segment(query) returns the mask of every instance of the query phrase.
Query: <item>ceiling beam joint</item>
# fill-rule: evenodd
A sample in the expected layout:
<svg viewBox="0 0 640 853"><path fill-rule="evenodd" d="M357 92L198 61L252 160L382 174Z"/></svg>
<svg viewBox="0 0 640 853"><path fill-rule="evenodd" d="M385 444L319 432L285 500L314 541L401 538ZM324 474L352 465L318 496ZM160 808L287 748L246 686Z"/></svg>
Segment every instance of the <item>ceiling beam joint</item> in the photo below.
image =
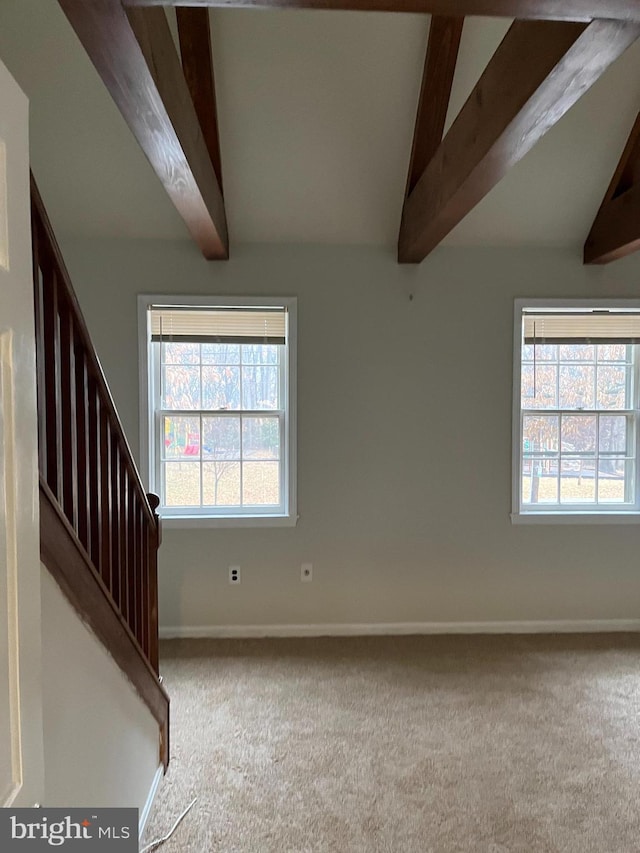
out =
<svg viewBox="0 0 640 853"><path fill-rule="evenodd" d="M620 258L637 251L640 246L640 112L635 121L624 150L595 219L584 246L584 263L589 264L604 264Z"/></svg>
<svg viewBox="0 0 640 853"><path fill-rule="evenodd" d="M514 21L447 134L404 204L398 249L399 262L417 263L426 257L501 179L570 108L640 34L640 25L611 21L596 21L590 24L540 21Z"/></svg>

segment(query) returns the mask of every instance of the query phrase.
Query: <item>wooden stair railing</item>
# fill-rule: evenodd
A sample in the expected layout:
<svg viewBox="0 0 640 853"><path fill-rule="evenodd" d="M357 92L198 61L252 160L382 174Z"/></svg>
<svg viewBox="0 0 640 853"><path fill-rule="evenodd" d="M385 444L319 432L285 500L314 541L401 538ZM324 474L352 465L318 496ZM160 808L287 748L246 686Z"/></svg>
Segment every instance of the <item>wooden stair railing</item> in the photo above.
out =
<svg viewBox="0 0 640 853"><path fill-rule="evenodd" d="M158 676L158 628L157 551L162 539L157 496L146 495L35 181L31 178L33 266L34 270L40 488L41 559L85 622L89 624L131 681L160 724L162 762L168 764L168 722L169 700Z"/></svg>

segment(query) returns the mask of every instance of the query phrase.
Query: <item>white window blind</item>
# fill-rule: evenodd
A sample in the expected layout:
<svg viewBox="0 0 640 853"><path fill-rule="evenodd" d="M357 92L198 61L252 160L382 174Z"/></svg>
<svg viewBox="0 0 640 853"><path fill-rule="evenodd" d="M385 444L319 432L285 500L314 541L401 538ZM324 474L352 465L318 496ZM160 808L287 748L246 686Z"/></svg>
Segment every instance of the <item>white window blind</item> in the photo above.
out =
<svg viewBox="0 0 640 853"><path fill-rule="evenodd" d="M552 313L524 313L524 344L640 344L640 313L605 311Z"/></svg>
<svg viewBox="0 0 640 853"><path fill-rule="evenodd" d="M252 309L242 308L218 308L207 310L176 306L167 307L149 306L151 341L169 341L185 343L205 343L210 342L223 343L281 345L286 343L287 331L287 310L281 307Z"/></svg>

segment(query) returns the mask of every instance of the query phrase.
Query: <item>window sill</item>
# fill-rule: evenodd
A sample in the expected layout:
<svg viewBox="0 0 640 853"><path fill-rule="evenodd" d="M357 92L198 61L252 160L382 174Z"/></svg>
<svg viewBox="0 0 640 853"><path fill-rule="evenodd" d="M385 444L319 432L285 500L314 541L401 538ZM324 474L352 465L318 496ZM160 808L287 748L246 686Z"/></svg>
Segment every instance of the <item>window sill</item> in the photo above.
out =
<svg viewBox="0 0 640 853"><path fill-rule="evenodd" d="M612 512L608 513L588 512L568 512L564 513L556 512L533 512L531 513L511 513L510 516L512 524L607 524L615 525L626 524L640 524L640 512Z"/></svg>
<svg viewBox="0 0 640 853"><path fill-rule="evenodd" d="M161 514L162 525L164 529L222 528L255 528L278 527L296 527L298 515L288 516L277 515L271 516L234 516L218 517L175 515L165 515Z"/></svg>

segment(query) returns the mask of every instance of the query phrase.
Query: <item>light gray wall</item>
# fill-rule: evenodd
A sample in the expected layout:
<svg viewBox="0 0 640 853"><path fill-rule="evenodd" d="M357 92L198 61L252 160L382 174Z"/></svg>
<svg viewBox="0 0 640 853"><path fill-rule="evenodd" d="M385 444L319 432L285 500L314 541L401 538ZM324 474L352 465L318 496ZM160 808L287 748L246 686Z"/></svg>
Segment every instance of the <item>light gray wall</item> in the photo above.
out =
<svg viewBox="0 0 640 853"><path fill-rule="evenodd" d="M519 297L639 296L640 257L631 258L605 268L584 268L577 253L564 250L438 250L419 267L398 266L390 253L366 248L257 246L234 248L229 263L207 262L187 243L70 241L62 248L135 453L138 448L138 392L136 295L140 292L297 295L299 316L298 400L299 520L296 529L166 530L160 563L161 624L165 626L626 618L636 618L640 607L639 528L632 526L512 526L510 521L513 298ZM242 585L228 585L228 564L242 565ZM313 562L314 582L300 584L300 562Z"/></svg>
<svg viewBox="0 0 640 853"><path fill-rule="evenodd" d="M41 566L42 617L42 648L45 787L44 805L51 807L89 806L100 807L137 807L142 815L159 763L159 731L155 719L103 646L80 619L46 568Z"/></svg>

